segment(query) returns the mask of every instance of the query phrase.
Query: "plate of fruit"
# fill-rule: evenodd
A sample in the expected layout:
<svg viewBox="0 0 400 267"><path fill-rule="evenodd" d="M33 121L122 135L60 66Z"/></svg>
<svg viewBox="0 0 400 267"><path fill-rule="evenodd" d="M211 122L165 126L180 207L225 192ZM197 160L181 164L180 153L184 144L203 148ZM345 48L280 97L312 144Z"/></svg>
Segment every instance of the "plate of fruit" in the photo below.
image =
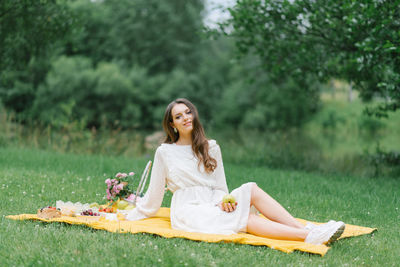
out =
<svg viewBox="0 0 400 267"><path fill-rule="evenodd" d="M85 210L80 213L81 216L100 216L100 213L98 212L93 211L92 209L87 209L89 210Z"/></svg>
<svg viewBox="0 0 400 267"><path fill-rule="evenodd" d="M97 210L101 213L115 213L116 211L116 209L112 207L101 207Z"/></svg>

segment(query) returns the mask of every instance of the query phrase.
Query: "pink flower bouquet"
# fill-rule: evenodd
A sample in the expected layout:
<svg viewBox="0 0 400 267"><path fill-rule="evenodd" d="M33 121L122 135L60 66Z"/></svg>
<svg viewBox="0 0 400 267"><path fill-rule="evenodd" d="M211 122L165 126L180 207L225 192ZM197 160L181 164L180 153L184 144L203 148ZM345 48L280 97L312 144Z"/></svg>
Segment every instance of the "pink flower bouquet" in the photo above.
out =
<svg viewBox="0 0 400 267"><path fill-rule="evenodd" d="M130 172L129 174L119 172L114 176L116 177L108 178L105 181L106 185L107 183L106 196L109 201L115 201L119 199L124 199L124 198L129 201L133 201L135 197L135 194L133 193L133 189L130 188L129 182L129 178L133 177L135 174L134 172ZM138 196L137 202L140 198Z"/></svg>

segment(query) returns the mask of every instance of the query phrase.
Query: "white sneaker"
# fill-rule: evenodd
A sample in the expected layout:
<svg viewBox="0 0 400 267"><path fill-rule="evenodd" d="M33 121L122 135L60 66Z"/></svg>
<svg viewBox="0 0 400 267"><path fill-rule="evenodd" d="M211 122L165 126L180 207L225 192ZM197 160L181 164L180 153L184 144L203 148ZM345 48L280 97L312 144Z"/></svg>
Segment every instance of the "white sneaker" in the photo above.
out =
<svg viewBox="0 0 400 267"><path fill-rule="evenodd" d="M328 221L330 222L323 224L319 225L313 224L315 223L307 222L307 223L304 229L311 231L312 230L317 227L324 225L332 225L332 224L337 222L333 220Z"/></svg>
<svg viewBox="0 0 400 267"><path fill-rule="evenodd" d="M309 243L318 245L323 244L327 244L336 241L342 234L345 228L345 224L341 221L337 222L331 222L331 221L325 224L321 225L320 225L312 229L307 236L305 240L306 243Z"/></svg>

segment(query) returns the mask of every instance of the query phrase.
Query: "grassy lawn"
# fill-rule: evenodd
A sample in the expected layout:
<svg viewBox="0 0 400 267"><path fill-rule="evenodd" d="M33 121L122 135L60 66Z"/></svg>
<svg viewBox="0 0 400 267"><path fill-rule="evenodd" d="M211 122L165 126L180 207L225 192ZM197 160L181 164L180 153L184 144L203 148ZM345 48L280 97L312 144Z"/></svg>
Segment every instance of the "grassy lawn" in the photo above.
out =
<svg viewBox="0 0 400 267"><path fill-rule="evenodd" d="M325 257L298 252L288 254L265 247L221 243L213 244L175 238L168 239L146 234L117 234L91 229L87 227L53 223L49 224L31 221L15 221L4 218L8 214L35 213L36 209L48 205L55 205L56 200L88 202L104 202L105 177L120 171L135 171L140 173L149 158L134 158L65 154L29 149L2 147L0 151L0 200L1 204L0 247L1 266L51 266L55 265L78 266L96 265L101 266L199 266L264 266L268 265L289 266L313 265L350 266L397 266L400 253L400 233L398 227L400 219L400 178L378 178L327 176L293 171L273 170L263 167L251 168L225 162L225 168L228 179L228 185L231 190L248 181L254 181L279 201L296 217L319 221L326 221L330 219L342 220L347 223L379 228L374 234L341 240L333 244ZM169 206L171 195L167 193L162 206Z"/></svg>

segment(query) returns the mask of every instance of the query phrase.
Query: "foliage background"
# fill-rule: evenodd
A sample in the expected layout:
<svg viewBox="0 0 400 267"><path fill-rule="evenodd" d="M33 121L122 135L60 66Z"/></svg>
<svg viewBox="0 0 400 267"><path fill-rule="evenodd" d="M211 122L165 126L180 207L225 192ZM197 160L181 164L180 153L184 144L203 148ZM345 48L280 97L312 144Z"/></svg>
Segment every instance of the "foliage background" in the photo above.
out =
<svg viewBox="0 0 400 267"><path fill-rule="evenodd" d="M339 2L325 1L274 1L240 0L227 10L231 18L209 29L204 23L208 2L201 1L111 0L98 1L82 0L61 1L51 0L15 0L0 3L0 95L3 127L1 143L83 153L104 153L138 155L152 153L154 146L146 144L145 138L162 129L160 124L166 104L178 97L186 97L196 104L209 136L217 139L228 150L232 150L227 160L273 167L369 175L397 176L400 163L397 107L400 93L399 84L399 12L394 1Z"/></svg>

